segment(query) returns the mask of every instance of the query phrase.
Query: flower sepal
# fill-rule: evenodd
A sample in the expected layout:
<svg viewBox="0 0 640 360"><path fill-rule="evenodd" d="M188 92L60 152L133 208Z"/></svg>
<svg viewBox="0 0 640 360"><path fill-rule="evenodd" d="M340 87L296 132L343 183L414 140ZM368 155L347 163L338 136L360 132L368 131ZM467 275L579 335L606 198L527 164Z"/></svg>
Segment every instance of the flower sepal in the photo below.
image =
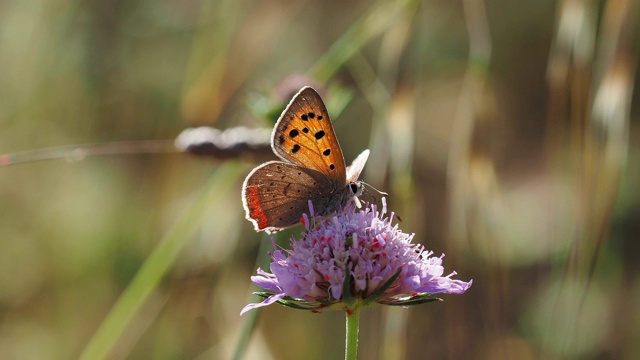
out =
<svg viewBox="0 0 640 360"><path fill-rule="evenodd" d="M352 288L351 281L351 274L349 266L345 266L345 277L343 282L342 293L342 301L345 309L353 309L356 305L356 299L352 296L351 289Z"/></svg>
<svg viewBox="0 0 640 360"><path fill-rule="evenodd" d="M428 293L423 293L415 295L405 296L400 295L393 297L386 298L378 303L382 305L399 306L404 307L429 303L433 302L444 301L440 298L435 298L430 296L432 295Z"/></svg>
<svg viewBox="0 0 640 360"><path fill-rule="evenodd" d="M403 269L400 269L392 276L381 286L372 294L363 300L365 306L368 306L382 297L387 290L396 280L399 276L402 270Z"/></svg>
<svg viewBox="0 0 640 360"><path fill-rule="evenodd" d="M317 301L310 301L302 299L292 297L288 296L284 296L275 302L281 305L295 309L301 310L314 311L319 311L328 307L331 305L323 302ZM271 297L277 295L270 292L253 292L253 294L261 297L267 299Z"/></svg>
<svg viewBox="0 0 640 360"><path fill-rule="evenodd" d="M418 305L443 300L439 298L433 298L430 293L424 293L408 295L398 295L390 297L382 297L387 290L396 280L400 275L402 270L400 269L379 288L371 295L362 301L364 306L375 306L374 302L382 305L401 306L405 307L407 306Z"/></svg>

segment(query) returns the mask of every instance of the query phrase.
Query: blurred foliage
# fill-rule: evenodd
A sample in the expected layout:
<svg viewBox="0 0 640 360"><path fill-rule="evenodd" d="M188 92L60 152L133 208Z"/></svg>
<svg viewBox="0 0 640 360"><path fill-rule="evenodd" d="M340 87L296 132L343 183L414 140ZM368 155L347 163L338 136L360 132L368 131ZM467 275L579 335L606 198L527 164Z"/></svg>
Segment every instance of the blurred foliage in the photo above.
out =
<svg viewBox="0 0 640 360"><path fill-rule="evenodd" d="M405 309L370 309L363 311L359 350L362 359L473 358L639 359L640 355L640 269L638 265L640 222L640 143L637 65L640 4L636 1L377 1L322 1L115 1L38 0L0 2L0 153L13 153L61 145L146 140L170 140L187 126L267 126L294 89L309 83L323 89L348 163L365 147L372 151L363 179L390 194L389 206L403 218L400 227L429 249L447 254L444 266L465 280L474 278L474 286L463 296L444 296L444 302ZM244 215L239 195L242 178L252 165L237 161L215 162L175 153L76 158L22 164L0 168L0 353L11 359L63 359L104 354L112 359L231 358L239 346L248 359L342 358L344 319L341 313L313 314L274 306L241 318L238 311L249 301L258 301L248 279L263 260L268 237L255 233ZM278 236L283 243L295 229Z"/></svg>

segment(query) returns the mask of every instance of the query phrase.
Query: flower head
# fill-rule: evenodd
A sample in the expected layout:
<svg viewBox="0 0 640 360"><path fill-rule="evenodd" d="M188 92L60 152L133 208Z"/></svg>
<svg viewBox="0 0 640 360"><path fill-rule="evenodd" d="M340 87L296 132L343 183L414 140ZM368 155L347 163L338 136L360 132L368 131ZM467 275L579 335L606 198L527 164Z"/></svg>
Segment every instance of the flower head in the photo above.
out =
<svg viewBox="0 0 640 360"><path fill-rule="evenodd" d="M254 283L268 292L255 293L265 298L264 302L246 305L242 312L277 302L291 307L317 311L328 308L351 311L356 307L381 304L406 306L440 300L429 295L441 293L463 294L473 283L451 279L455 272L445 276L442 261L444 255L433 257L433 252L425 250L422 245L410 243L414 235L404 233L398 229L398 225L392 225L393 215L385 217L387 212L385 198L380 212L374 204L357 211L352 203L335 215L327 218L313 218L313 209L310 203L310 214L315 226L311 226L310 218L305 214L303 218L306 229L301 239L291 238L291 250L280 249L273 240L274 251L271 255L270 274L258 268L258 275L250 277Z"/></svg>

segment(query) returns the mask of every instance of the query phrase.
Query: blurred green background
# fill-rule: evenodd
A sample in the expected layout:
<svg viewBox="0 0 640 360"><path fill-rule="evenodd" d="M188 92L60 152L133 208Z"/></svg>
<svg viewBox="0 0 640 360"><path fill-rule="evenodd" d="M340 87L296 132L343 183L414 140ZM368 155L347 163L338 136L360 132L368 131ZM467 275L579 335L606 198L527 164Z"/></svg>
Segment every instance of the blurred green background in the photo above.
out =
<svg viewBox="0 0 640 360"><path fill-rule="evenodd" d="M347 163L366 147L373 151L362 178L389 194L390 208L404 218L399 227L437 254L446 253L445 269L475 283L464 296L443 296L444 302L405 309L370 308L363 312L360 336L360 359L640 359L640 190L639 98L635 93L640 7L637 1L350 1L122 1L33 0L0 2L0 152L5 154L63 145L145 140L171 140L185 128L204 125L219 127L271 127L264 114L265 102L289 101L275 89L296 90L291 75L306 75L322 86ZM62 359L106 356L111 359L227 359L242 348L249 359L331 359L343 357L344 314L328 312L320 315L273 306L262 311L247 346L242 345L254 316L238 316L245 303L258 301L249 280L270 241L246 222L240 199L241 181L255 164L244 160L211 161L179 152L86 157L18 164L0 169L0 357L10 359Z"/></svg>

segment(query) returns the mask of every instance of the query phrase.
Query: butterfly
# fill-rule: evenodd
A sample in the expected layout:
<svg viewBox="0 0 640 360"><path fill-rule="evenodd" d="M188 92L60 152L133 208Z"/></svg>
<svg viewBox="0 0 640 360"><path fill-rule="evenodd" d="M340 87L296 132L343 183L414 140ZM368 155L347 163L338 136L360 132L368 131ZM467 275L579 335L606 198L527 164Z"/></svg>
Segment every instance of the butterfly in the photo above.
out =
<svg viewBox="0 0 640 360"><path fill-rule="evenodd" d="M325 106L319 94L312 87L303 87L293 98L281 115L275 126L271 136L271 145L273 152L283 161L270 161L258 166L249 173L244 182L242 190L243 205L246 212L246 218L254 224L255 230L273 233L300 223L303 214L309 211L310 200L316 215L324 216L336 211L361 194L363 190L362 183L358 180L369 155L369 150L364 150L349 167L345 166L343 155Z"/></svg>

